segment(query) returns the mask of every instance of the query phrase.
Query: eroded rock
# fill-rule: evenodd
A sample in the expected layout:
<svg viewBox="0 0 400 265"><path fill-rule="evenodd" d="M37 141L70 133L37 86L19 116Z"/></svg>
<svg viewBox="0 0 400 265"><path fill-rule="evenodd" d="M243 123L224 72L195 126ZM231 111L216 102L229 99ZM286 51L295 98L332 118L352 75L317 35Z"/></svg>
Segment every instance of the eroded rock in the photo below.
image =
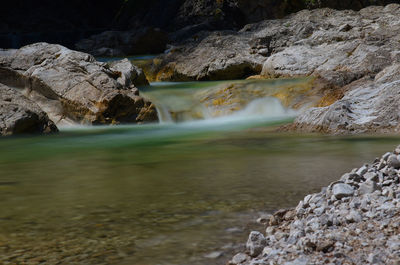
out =
<svg viewBox="0 0 400 265"><path fill-rule="evenodd" d="M158 120L155 108L151 103L138 95L138 90L134 85L136 73L134 67L130 67L127 61L118 62L115 69L104 63L97 62L91 55L70 50L62 46L44 43L39 43L23 47L18 50L0 50L0 81L9 86L19 88L25 96L36 103L49 117L56 125L61 125L77 123L92 124L138 123Z"/></svg>
<svg viewBox="0 0 400 265"><path fill-rule="evenodd" d="M54 123L49 119L46 113L42 111L36 103L28 99L15 89L6 86L0 83L0 135L6 135L40 133L48 133L57 132L58 130Z"/></svg>

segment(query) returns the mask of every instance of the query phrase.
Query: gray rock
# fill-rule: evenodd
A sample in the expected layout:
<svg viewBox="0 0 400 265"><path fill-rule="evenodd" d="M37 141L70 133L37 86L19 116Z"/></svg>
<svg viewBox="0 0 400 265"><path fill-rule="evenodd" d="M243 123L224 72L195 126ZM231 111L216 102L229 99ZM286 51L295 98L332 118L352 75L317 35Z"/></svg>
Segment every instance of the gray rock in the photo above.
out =
<svg viewBox="0 0 400 265"><path fill-rule="evenodd" d="M259 255L263 250L267 243L265 238L264 235L259 232L255 231L252 231L249 236L248 240L246 244L246 248L250 255L250 256L254 257Z"/></svg>
<svg viewBox="0 0 400 265"><path fill-rule="evenodd" d="M123 73L95 60L91 55L70 50L62 46L44 43L38 43L22 47L21 49L10 52L6 50L0 50L0 81L9 86L19 88L26 97L37 103L56 125L68 125L73 123L94 124L100 124L137 123L158 120L155 105L139 96L137 88L130 84L130 77L134 75L133 68L128 69L124 68ZM120 62L118 69L123 68Z"/></svg>
<svg viewBox="0 0 400 265"><path fill-rule="evenodd" d="M382 159L385 161L387 161L390 155L392 155L392 153L390 152L385 153L382 157Z"/></svg>
<svg viewBox="0 0 400 265"><path fill-rule="evenodd" d="M362 220L362 215L357 211L353 210L347 215L346 216L346 220L351 223L357 222L356 223L363 221Z"/></svg>
<svg viewBox="0 0 400 265"><path fill-rule="evenodd" d="M377 182L379 181L379 177L377 173L373 172L368 172L364 174L364 178L368 181L368 180L371 181Z"/></svg>
<svg viewBox="0 0 400 265"><path fill-rule="evenodd" d="M362 166L364 167L359 168L356 173L357 174L360 176L363 176L366 172L367 174L368 168L367 166Z"/></svg>
<svg viewBox="0 0 400 265"><path fill-rule="evenodd" d="M149 83L145 75L141 69L131 63L127 58L117 61L110 63L111 68L121 73L117 80L122 86L129 87L133 85L134 86L144 86L149 85Z"/></svg>
<svg viewBox="0 0 400 265"><path fill-rule="evenodd" d="M292 261L283 263L285 264L283 265L307 265L308 263L308 259L306 258L299 258Z"/></svg>
<svg viewBox="0 0 400 265"><path fill-rule="evenodd" d="M371 264L381 264L383 263L381 259L379 254L371 253L368 256L367 261Z"/></svg>
<svg viewBox="0 0 400 265"><path fill-rule="evenodd" d="M239 253L235 255L229 263L229 264L236 265L244 262L249 258L248 255L247 255L243 253Z"/></svg>
<svg viewBox="0 0 400 265"><path fill-rule="evenodd" d="M29 133L48 133L57 132L58 130L54 123L50 120L45 112L34 102L25 97L18 91L2 84L0 84L0 135L28 134Z"/></svg>
<svg viewBox="0 0 400 265"><path fill-rule="evenodd" d="M379 187L376 182L372 181L367 181L363 183L362 183L359 188L358 191L360 195L373 193L374 192L379 189Z"/></svg>
<svg viewBox="0 0 400 265"><path fill-rule="evenodd" d="M353 182L357 182L357 183L361 181L362 179L363 178L359 174L355 173L346 173L341 177L341 181L345 182L346 183Z"/></svg>
<svg viewBox="0 0 400 265"><path fill-rule="evenodd" d="M209 253L204 256L205 258L212 259L216 259L222 256L223 254L223 252L221 251L216 251Z"/></svg>
<svg viewBox="0 0 400 265"><path fill-rule="evenodd" d="M392 168L399 169L400 167L400 161L396 155L390 155L388 158L388 159L387 163L389 167L394 167Z"/></svg>
<svg viewBox="0 0 400 265"><path fill-rule="evenodd" d="M241 33L228 31L224 32L219 32L207 33L207 36L202 36L198 39L177 47L169 52L157 58L157 64L154 64L152 69L158 81L177 81L200 80L225 80L241 78L260 73L265 56L252 51L251 44L252 33L245 32Z"/></svg>
<svg viewBox="0 0 400 265"><path fill-rule="evenodd" d="M354 194L354 189L350 185L342 183L338 183L333 186L333 195L337 198L335 199L340 199L351 196Z"/></svg>
<svg viewBox="0 0 400 265"><path fill-rule="evenodd" d="M249 265L266 265L269 264L261 259L259 260L255 259L257 260L252 260Z"/></svg>

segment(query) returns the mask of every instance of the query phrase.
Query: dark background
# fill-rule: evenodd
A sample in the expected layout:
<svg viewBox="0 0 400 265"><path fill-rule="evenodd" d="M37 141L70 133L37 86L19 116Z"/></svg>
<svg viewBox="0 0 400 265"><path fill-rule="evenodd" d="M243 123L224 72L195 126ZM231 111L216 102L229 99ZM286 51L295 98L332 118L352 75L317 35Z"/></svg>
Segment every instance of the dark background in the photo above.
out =
<svg viewBox="0 0 400 265"><path fill-rule="evenodd" d="M108 30L131 30L147 26L160 28L168 32L172 32L193 25L206 25L208 29L237 29L248 23L261 20L281 17L304 8L331 7L341 9L351 8L356 10L372 4L399 3L395 0L261 0L115 0L111 1L79 0L62 1L58 0L15 0L2 2L0 14L0 48L16 48L28 44L41 41L60 44L73 48L76 42L91 35Z"/></svg>

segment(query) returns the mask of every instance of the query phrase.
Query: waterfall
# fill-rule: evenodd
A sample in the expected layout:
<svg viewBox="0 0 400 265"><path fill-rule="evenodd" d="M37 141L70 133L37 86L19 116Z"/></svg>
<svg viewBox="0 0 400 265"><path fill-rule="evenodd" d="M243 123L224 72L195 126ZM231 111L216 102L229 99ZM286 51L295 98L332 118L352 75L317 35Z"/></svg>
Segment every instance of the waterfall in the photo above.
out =
<svg viewBox="0 0 400 265"><path fill-rule="evenodd" d="M226 121L230 121L248 119L286 118L295 116L296 112L283 106L279 99L272 96L274 91L276 91L276 84L270 82L256 82L249 80L244 80L240 81L201 82L171 83L154 83L149 87L141 88L141 94L151 100L156 106L160 121L160 123L176 123L211 120ZM222 94L232 87L232 82L238 86L233 90L228 92L226 96Z"/></svg>

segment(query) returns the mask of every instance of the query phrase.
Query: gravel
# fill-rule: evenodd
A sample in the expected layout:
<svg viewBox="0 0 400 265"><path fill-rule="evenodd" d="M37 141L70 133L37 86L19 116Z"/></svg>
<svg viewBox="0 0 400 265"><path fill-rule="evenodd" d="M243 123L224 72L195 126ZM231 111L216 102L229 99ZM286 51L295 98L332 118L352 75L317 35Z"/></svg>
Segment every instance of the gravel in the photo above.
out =
<svg viewBox="0 0 400 265"><path fill-rule="evenodd" d="M388 152L371 164L366 164L361 167L343 175L340 180L332 183L327 187L322 188L321 192L308 195L293 209L283 209L270 216L268 221L263 217L263 223L267 223L265 233L253 231L250 235L244 252L238 254L227 263L233 265L253 265L276 264L296 265L321 264L400 264L400 162L399 158L400 145L392 152Z"/></svg>

